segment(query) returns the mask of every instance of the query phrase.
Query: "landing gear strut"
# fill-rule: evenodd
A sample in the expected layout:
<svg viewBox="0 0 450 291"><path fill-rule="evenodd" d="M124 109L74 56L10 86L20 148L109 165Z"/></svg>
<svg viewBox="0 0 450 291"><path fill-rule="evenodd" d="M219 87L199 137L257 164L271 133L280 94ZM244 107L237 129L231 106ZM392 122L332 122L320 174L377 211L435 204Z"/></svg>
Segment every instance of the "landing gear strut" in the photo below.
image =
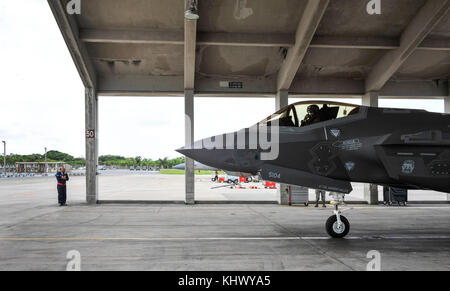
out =
<svg viewBox="0 0 450 291"><path fill-rule="evenodd" d="M333 193L331 195L332 200L331 203L334 208L333 212L334 214L327 219L326 224L326 230L329 235L333 238L344 238L348 234L350 229L350 225L346 217L341 214L349 208L343 211L339 210L338 205L343 204L345 194Z"/></svg>

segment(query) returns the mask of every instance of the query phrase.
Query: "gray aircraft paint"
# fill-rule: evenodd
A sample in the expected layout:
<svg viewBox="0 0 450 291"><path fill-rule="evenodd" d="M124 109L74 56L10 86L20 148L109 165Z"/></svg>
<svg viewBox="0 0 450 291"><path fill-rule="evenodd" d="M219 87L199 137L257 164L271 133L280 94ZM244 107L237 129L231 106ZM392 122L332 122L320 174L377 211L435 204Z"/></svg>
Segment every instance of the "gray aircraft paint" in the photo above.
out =
<svg viewBox="0 0 450 291"><path fill-rule="evenodd" d="M427 189L450 193L450 115L446 114L428 112L423 110L379 108L361 106L359 112L353 115L302 127L279 127L279 155L275 160L262 161L258 158L262 149L251 149L247 146L243 149L230 149L210 150L188 147L177 150L181 153L205 164L226 170L255 174L260 173L264 180L344 193L352 191L350 182L357 182L393 186L408 189ZM312 103L316 101L308 101L295 104Z"/></svg>

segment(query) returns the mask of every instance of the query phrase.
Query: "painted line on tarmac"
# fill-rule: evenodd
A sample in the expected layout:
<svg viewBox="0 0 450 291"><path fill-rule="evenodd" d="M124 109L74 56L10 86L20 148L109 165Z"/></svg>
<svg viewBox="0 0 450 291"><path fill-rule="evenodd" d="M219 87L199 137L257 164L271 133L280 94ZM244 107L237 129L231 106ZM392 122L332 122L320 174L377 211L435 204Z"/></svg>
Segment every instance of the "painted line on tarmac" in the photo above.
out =
<svg viewBox="0 0 450 291"><path fill-rule="evenodd" d="M231 238L223 237L213 237L209 238L0 238L0 241L200 241L223 240L300 240L300 237L229 237Z"/></svg>
<svg viewBox="0 0 450 291"><path fill-rule="evenodd" d="M443 239L450 240L450 236L397 236L386 236L378 235L380 236L373 235L375 236L363 236L359 237L355 236L351 237L345 237L345 240L411 240L418 239L416 240L422 239L426 240L431 239ZM328 237L301 237L301 239L306 240L331 240L334 238Z"/></svg>
<svg viewBox="0 0 450 291"><path fill-rule="evenodd" d="M308 237L303 237L218 237L186 238L110 238L94 238L77 238L63 237L59 238L55 237L41 238L38 237L34 238L0 238L0 241L11 241L15 242L22 241L215 241L219 240L226 241L258 241L273 240L271 241L280 240L333 240L333 238L327 236L319 237ZM421 235L417 236L360 236L362 237L354 236L346 237L345 240L393 240L436 239L444 239L449 240L450 236L432 236Z"/></svg>
<svg viewBox="0 0 450 291"><path fill-rule="evenodd" d="M28 197L34 195L34 193L22 193L18 194L14 194L13 196L14 198L23 197Z"/></svg>

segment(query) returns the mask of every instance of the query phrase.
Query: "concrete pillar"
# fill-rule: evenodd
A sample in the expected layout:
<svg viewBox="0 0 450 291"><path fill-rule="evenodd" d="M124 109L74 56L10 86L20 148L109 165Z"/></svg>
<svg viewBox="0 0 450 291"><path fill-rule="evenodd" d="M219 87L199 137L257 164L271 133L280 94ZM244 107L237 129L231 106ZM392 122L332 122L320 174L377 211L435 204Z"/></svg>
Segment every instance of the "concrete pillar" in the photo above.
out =
<svg viewBox="0 0 450 291"><path fill-rule="evenodd" d="M377 205L379 201L378 196L378 189L377 185L370 184L366 184L365 186L364 184L364 196L365 202L366 200L369 205ZM362 105L364 106L377 107L379 106L379 92L368 92L363 96L362 101Z"/></svg>
<svg viewBox="0 0 450 291"><path fill-rule="evenodd" d="M284 107L285 107L289 105L288 96L288 91L282 90L284 91L279 91L276 96L275 109L277 111Z"/></svg>
<svg viewBox="0 0 450 291"><path fill-rule="evenodd" d="M444 99L445 113L449 113L450 115L450 96L445 98ZM449 90L450 92L450 87Z"/></svg>
<svg viewBox="0 0 450 291"><path fill-rule="evenodd" d="M444 99L444 103L445 113L449 113L450 115L450 78L448 81L448 94L449 96L445 98ZM450 193L448 193L447 196L447 201L450 201Z"/></svg>
<svg viewBox="0 0 450 291"><path fill-rule="evenodd" d="M275 109L277 111L285 107L289 104L288 99L288 91L284 90L278 92L276 96ZM284 184L279 184L278 192L279 200L279 204L282 205L289 205L289 200L288 185Z"/></svg>
<svg viewBox="0 0 450 291"><path fill-rule="evenodd" d="M95 204L98 200L98 179L97 175L98 155L98 97L94 88L86 88L85 95L85 113L86 147L86 199L89 204Z"/></svg>
<svg viewBox="0 0 450 291"><path fill-rule="evenodd" d="M379 105L379 92L373 91L372 92L368 92L363 96L362 100L362 104L363 106L378 107Z"/></svg>
<svg viewBox="0 0 450 291"><path fill-rule="evenodd" d="M190 146L194 141L194 90L185 90L185 146ZM194 160L186 157L185 164L185 204L195 204L195 179Z"/></svg>

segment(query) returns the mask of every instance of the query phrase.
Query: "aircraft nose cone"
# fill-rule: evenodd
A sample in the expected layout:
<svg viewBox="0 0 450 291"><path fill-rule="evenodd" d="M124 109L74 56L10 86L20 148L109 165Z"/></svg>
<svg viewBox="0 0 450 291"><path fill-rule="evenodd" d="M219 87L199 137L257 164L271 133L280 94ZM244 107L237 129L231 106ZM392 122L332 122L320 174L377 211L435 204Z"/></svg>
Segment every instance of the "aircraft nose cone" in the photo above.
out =
<svg viewBox="0 0 450 291"><path fill-rule="evenodd" d="M176 152L178 152L184 155L185 155L186 151L187 152L185 148L186 147L183 147L176 149Z"/></svg>
<svg viewBox="0 0 450 291"><path fill-rule="evenodd" d="M200 147L200 144L195 143L190 146L180 148L176 150L178 152L189 158L208 166L228 171L242 172L251 173L255 172L259 166L259 162L255 160L255 153L251 151L245 150L207 149L203 147Z"/></svg>
<svg viewBox="0 0 450 291"><path fill-rule="evenodd" d="M187 157L202 163L208 160L210 154L207 153L209 152L205 149L196 149L192 147L183 147L176 150L176 151Z"/></svg>
<svg viewBox="0 0 450 291"><path fill-rule="evenodd" d="M187 157L191 158L195 160L197 159L195 158L199 158L199 153L203 150L199 149L194 149L191 147L183 147L176 150L176 151Z"/></svg>
<svg viewBox="0 0 450 291"><path fill-rule="evenodd" d="M205 148L203 144L203 140L201 140L196 142L189 146L182 147L176 150L178 152L185 156L203 164L208 166L217 168L224 169L228 167L231 160L231 153L224 150L209 149ZM225 165L225 160L229 162Z"/></svg>

